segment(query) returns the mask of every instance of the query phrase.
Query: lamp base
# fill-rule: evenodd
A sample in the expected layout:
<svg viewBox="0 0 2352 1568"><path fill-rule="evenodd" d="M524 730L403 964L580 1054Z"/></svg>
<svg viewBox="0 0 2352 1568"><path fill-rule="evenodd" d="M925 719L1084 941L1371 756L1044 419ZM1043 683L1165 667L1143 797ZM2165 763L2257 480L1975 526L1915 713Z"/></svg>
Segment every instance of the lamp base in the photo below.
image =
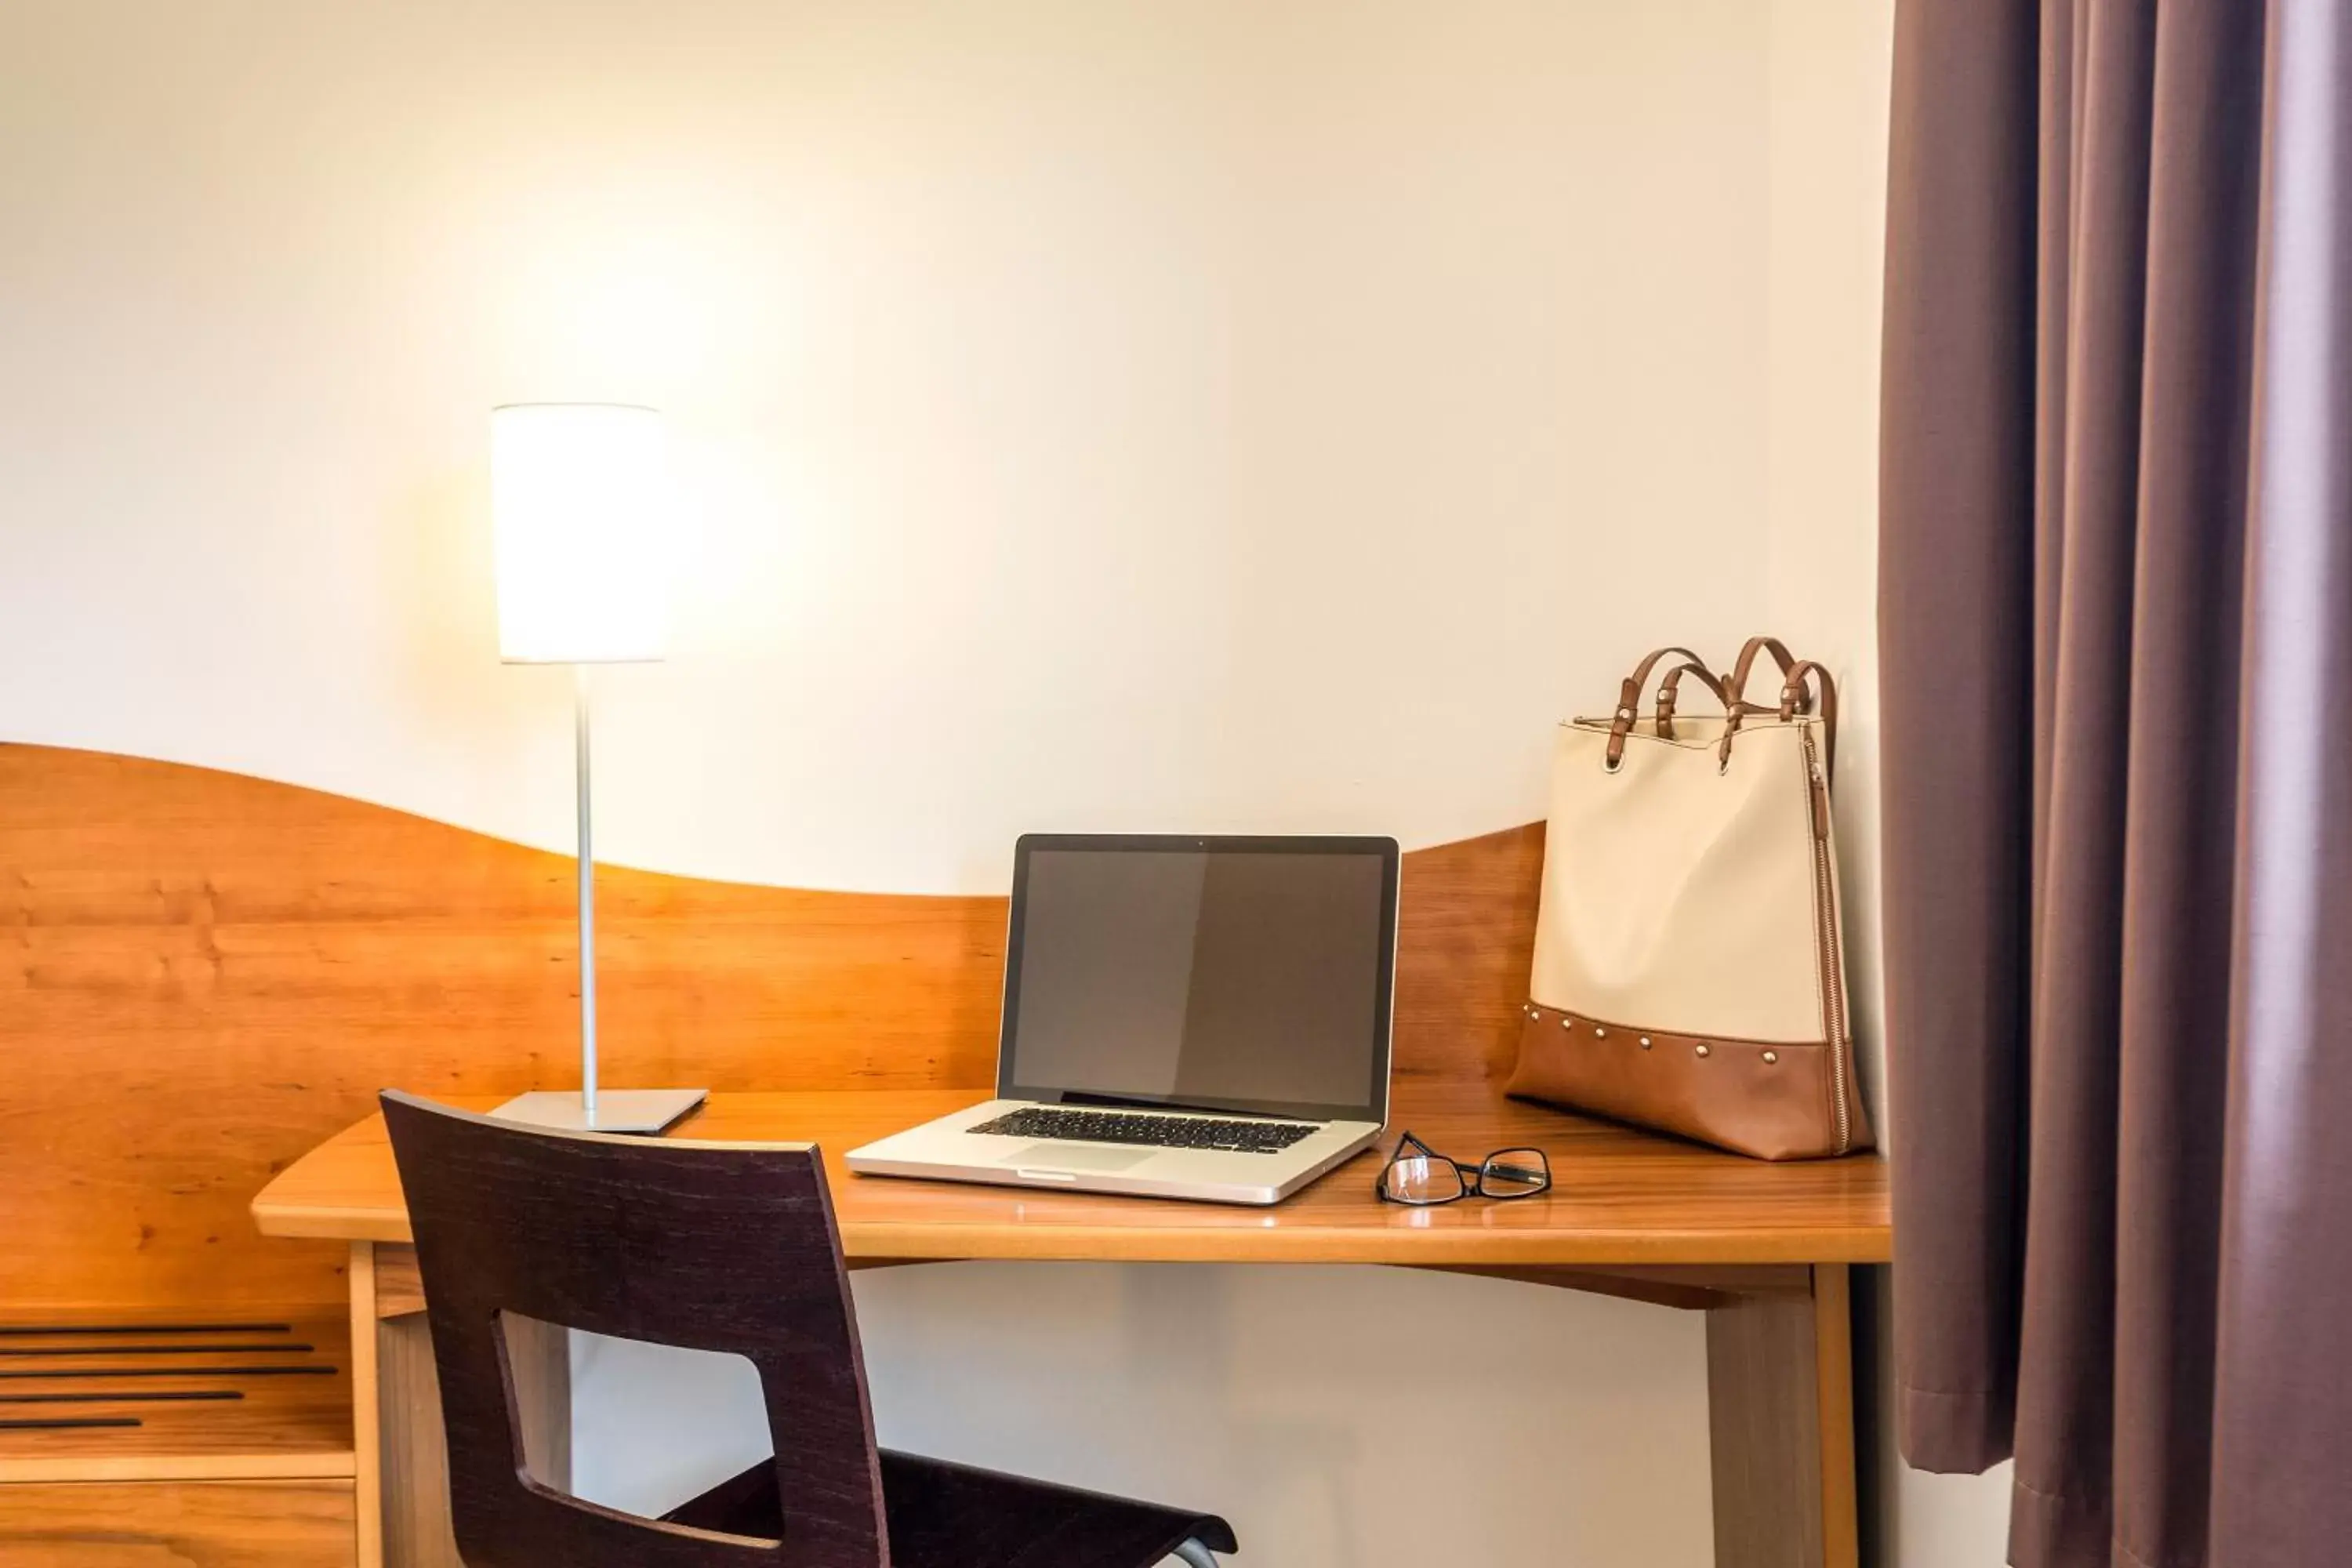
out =
<svg viewBox="0 0 2352 1568"><path fill-rule="evenodd" d="M708 1091L701 1089L644 1090L599 1090L594 1122L587 1121L581 1093L562 1091L529 1091L511 1099L489 1113L494 1119L562 1131L614 1134L660 1134L703 1105Z"/></svg>

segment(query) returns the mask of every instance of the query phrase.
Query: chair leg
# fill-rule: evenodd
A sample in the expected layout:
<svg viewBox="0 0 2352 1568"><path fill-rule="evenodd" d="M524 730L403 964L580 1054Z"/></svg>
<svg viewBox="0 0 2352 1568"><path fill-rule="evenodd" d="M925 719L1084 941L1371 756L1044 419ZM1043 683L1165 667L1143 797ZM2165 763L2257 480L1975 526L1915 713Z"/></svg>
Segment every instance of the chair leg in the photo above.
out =
<svg viewBox="0 0 2352 1568"><path fill-rule="evenodd" d="M1174 1557L1186 1564L1188 1568L1219 1568L1213 1553L1198 1541L1189 1539L1175 1547Z"/></svg>

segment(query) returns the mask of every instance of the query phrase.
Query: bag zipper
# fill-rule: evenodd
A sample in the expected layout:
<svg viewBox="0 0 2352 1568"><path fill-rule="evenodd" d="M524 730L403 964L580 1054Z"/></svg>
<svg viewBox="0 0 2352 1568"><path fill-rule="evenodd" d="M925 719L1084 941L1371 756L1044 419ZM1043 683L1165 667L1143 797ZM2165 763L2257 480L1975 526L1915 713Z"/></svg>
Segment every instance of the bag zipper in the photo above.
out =
<svg viewBox="0 0 2352 1568"><path fill-rule="evenodd" d="M1834 1103L1835 1154L1847 1153L1851 1139L1847 1089L1847 1036L1844 990L1831 857L1828 784L1820 763L1812 725L1801 726L1801 748L1808 773L1815 891L1817 962L1822 990L1824 1021L1829 1036Z"/></svg>

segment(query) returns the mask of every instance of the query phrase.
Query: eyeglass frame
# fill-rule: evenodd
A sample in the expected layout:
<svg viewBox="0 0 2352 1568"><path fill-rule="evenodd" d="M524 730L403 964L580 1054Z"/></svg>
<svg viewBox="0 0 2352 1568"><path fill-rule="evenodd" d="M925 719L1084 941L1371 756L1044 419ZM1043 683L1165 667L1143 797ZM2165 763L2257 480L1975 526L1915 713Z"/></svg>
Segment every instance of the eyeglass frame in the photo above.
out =
<svg viewBox="0 0 2352 1568"><path fill-rule="evenodd" d="M1495 1202L1509 1202L1539 1195L1549 1191L1553 1182L1548 1156L1541 1149L1523 1145L1494 1150L1474 1166L1440 1153L1408 1130L1403 1130L1394 1150L1374 1179L1377 1200L1416 1208L1441 1206L1475 1195ZM1453 1166L1463 1189L1448 1197L1419 1199L1394 1196L1387 1191L1387 1174L1405 1157L1408 1145L1425 1158ZM1540 1164L1540 1183L1520 1193L1489 1194L1485 1189L1486 1173L1503 1155L1533 1153ZM1523 1176L1529 1174L1524 1167L1503 1167Z"/></svg>

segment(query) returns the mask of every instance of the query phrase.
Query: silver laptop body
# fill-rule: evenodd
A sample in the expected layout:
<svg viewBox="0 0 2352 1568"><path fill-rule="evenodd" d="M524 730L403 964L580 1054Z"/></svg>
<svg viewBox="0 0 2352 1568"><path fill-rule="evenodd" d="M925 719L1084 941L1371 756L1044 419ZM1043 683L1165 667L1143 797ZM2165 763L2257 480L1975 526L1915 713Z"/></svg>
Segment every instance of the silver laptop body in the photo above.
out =
<svg viewBox="0 0 2352 1568"><path fill-rule="evenodd" d="M1376 1141L1387 1119L1400 851L1391 837L1027 835L1017 843L996 1098L850 1152L846 1163L857 1173L1256 1205L1276 1203Z"/></svg>

